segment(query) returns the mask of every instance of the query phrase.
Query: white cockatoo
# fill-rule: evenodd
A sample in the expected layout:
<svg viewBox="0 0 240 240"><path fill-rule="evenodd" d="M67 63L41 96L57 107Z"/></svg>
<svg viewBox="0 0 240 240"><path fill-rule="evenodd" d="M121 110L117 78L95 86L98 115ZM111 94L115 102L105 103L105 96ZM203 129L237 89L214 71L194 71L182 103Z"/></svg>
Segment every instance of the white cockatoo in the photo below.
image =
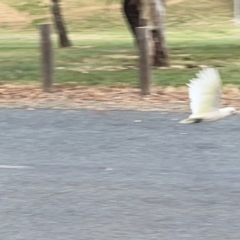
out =
<svg viewBox="0 0 240 240"><path fill-rule="evenodd" d="M213 68L204 68L197 73L195 78L191 80L188 85L187 83L190 102L190 106L192 113L187 119L180 121L180 123L197 123L203 121L213 121L232 115L237 113L236 109L232 107L220 108L221 92L221 87L222 83L217 69Z"/></svg>

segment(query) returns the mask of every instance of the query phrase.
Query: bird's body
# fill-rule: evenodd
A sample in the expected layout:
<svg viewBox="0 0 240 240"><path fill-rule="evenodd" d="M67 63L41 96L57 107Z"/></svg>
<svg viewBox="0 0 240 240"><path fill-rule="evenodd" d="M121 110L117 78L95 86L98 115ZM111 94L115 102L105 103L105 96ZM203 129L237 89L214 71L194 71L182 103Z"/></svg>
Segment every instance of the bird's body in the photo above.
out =
<svg viewBox="0 0 240 240"><path fill-rule="evenodd" d="M188 89L190 101L190 106L192 113L188 118L181 121L180 123L196 123L204 121L215 121L228 116L232 115L236 113L236 109L232 107L220 108L221 92L221 80L217 70L214 68L205 68L198 73L196 78L191 80L188 85Z"/></svg>
<svg viewBox="0 0 240 240"><path fill-rule="evenodd" d="M181 123L198 123L204 121L215 121L226 117L234 114L235 112L235 108L230 108L231 107L227 108L222 108L216 111L209 112L204 114L198 115L191 114L188 118L181 121Z"/></svg>

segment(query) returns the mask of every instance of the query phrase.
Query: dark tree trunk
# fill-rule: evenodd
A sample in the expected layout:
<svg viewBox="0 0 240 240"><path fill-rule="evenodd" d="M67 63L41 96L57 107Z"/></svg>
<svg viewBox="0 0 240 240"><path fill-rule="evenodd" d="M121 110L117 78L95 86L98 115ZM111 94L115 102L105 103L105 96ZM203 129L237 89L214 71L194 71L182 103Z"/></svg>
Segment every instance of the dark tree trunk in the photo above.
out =
<svg viewBox="0 0 240 240"><path fill-rule="evenodd" d="M139 19L140 14L139 11L139 1L135 0L123 0L123 11L125 15L127 22L135 38L135 40L137 39L136 34L136 30L134 29L140 26Z"/></svg>
<svg viewBox="0 0 240 240"><path fill-rule="evenodd" d="M59 5L60 0L52 0L52 8L51 8L55 25L56 31L58 32L59 42L59 46L62 47L69 47L73 44L71 44L69 38L68 40L67 32L65 28L63 18L61 14L61 9Z"/></svg>
<svg viewBox="0 0 240 240"><path fill-rule="evenodd" d="M135 40L136 44L137 44L136 27L145 26L147 25L145 20L144 19L140 19L140 1L138 0L123 0L123 10L126 17L127 22L130 27L132 33L133 33ZM162 49L162 45L160 41L159 42L159 37L157 31L153 29L152 34L152 38L154 42L155 49L154 50L153 61L153 65L156 66L164 66L168 65L166 58L165 49Z"/></svg>

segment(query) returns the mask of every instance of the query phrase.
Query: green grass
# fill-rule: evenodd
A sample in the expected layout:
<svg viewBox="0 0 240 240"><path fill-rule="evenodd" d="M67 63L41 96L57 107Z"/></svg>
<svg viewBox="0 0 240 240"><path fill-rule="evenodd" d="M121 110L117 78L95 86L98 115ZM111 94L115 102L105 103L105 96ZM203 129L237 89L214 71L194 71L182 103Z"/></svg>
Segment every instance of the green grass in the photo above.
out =
<svg viewBox="0 0 240 240"><path fill-rule="evenodd" d="M63 0L61 5L68 31L71 33L70 37L75 46L67 49L59 49L55 40L55 82L76 82L80 84L94 85L98 84L105 85L113 85L126 84L133 86L138 86L138 72L134 68L137 64L137 59L131 58L136 54L129 31L119 6L107 4L108 0ZM226 0L185 0L184 2L167 6L167 14L165 22L167 39L172 67L168 69L152 69L154 84L178 86L183 85L198 71L200 67L186 68L187 65L205 65L218 67L222 76L224 83L230 83L240 85L240 63L239 59L240 51L240 33L239 26L234 26L230 21L232 17L232 1ZM0 82L32 82L41 81L39 55L39 48L37 40L28 39L30 32L37 34L37 24L51 19L47 1L39 0L0 0L2 2L18 10L20 14L27 14L30 20L30 24L22 30L14 27L14 23L8 24L0 21L0 34L18 34L18 38L0 39ZM16 17L16 26L20 24ZM121 1L113 0L112 4Z"/></svg>
<svg viewBox="0 0 240 240"><path fill-rule="evenodd" d="M125 30L126 26L122 12L121 5L117 6L115 5L122 2L119 0L87 0L62 0L61 2L62 12L68 28L71 32L94 31L117 30ZM226 28L226 22L232 19L232 1L226 0L200 0L196 1L188 0L183 0L185 1L178 4L171 4L167 6L166 26L172 29L187 29L206 28L220 31ZM36 24L47 18L51 22L50 11L50 1L42 0L0 0L0 2L5 4L19 11L20 14L27 15L30 20L30 24L24 25L24 30L32 30L35 28ZM14 29L14 30L18 29L17 26L23 24L18 21L17 16L8 16L12 21L12 18L16 19L16 29L12 24L8 26L8 25L4 19L0 19L0 23L5 23L9 30ZM166 2L170 2L174 0L169 0Z"/></svg>
<svg viewBox="0 0 240 240"><path fill-rule="evenodd" d="M84 38L78 40L76 36L72 36L74 47L66 49L59 49L54 40L55 62L55 82L75 82L80 84L93 85L105 85L110 86L122 84L126 84L130 86L138 86L138 73L136 69L132 69L137 65L136 53L130 35L126 32L114 32L112 33L104 33L98 34L99 38L92 38L92 35L84 35ZM240 85L240 63L239 58L240 50L240 43L239 38L234 35L230 35L219 33L212 33L208 32L204 33L186 30L185 32L181 31L167 31L167 38L172 68L170 69L153 69L153 84L162 85L180 86L186 84L189 79L199 70L199 67L193 68L187 68L183 66L191 64L197 66L201 65L214 66L219 68L224 83ZM39 58L40 60L38 42L34 40L20 38L15 40L8 40L0 39L0 50L1 54L0 63L0 82L32 82L41 81ZM178 65L184 67L179 70Z"/></svg>
<svg viewBox="0 0 240 240"><path fill-rule="evenodd" d="M16 9L21 12L25 12L31 15L46 14L46 13L48 10L48 4L47 4L40 0L28 0L24 1L10 0L1 0L0 2L7 4L12 7Z"/></svg>

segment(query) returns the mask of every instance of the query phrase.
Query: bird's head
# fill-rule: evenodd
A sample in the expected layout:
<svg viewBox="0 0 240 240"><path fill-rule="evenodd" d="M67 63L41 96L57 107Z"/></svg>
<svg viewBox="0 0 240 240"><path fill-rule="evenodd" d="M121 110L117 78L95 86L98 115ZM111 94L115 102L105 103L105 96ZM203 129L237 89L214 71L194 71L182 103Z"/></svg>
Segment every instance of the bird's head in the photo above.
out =
<svg viewBox="0 0 240 240"><path fill-rule="evenodd" d="M225 107L227 108L222 108L221 111L225 113L227 115L232 115L237 114L237 112L236 108L232 107Z"/></svg>

